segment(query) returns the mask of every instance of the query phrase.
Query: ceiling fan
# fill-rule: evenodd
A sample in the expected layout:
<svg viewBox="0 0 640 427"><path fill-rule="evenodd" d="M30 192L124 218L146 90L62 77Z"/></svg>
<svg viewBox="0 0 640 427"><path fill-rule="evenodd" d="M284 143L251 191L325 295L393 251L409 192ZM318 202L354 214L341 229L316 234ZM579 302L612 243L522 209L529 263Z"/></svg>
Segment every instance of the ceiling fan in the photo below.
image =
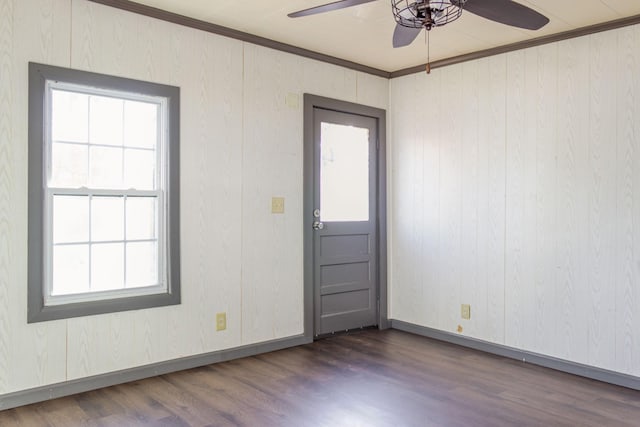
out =
<svg viewBox="0 0 640 427"><path fill-rule="evenodd" d="M534 10L512 0L391 0L392 10L396 21L396 25L393 36L393 48L406 46L412 43L423 28L428 31L435 27L442 26L459 18L464 10L492 21L520 28L532 30L538 30L549 22L548 18ZM371 2L377 0L340 0L330 3L302 10L287 15L292 18L307 16L345 8Z"/></svg>

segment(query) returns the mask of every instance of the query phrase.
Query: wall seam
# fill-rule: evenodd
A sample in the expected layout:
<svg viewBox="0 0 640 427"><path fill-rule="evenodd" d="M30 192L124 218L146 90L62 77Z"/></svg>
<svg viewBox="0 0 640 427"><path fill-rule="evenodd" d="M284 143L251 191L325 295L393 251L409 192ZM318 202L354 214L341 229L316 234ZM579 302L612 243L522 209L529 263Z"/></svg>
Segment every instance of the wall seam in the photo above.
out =
<svg viewBox="0 0 640 427"><path fill-rule="evenodd" d="M240 216L241 220L240 231L240 317L240 344L244 343L244 338L243 334L244 330L244 316L243 305L244 277L244 221L242 220L244 217L244 191L245 187L244 170L245 129L245 92L246 80L245 76L246 42L242 41L242 71L241 75L242 87L241 121L240 152L240 175L241 179L240 192Z"/></svg>
<svg viewBox="0 0 640 427"><path fill-rule="evenodd" d="M618 290L620 286L621 266L617 264L616 273L616 277L614 289L614 312L618 314L619 300L619 294ZM615 160L616 170L620 171L619 142L618 136L619 128L618 122L616 123L613 137L615 149ZM616 196L616 217L620 217L620 190L619 173L616 173L615 198ZM619 334L616 332L614 335L614 363L616 368L619 366L618 343ZM613 94L615 101L616 112L615 117L619 117L617 109L618 105L619 79L615 77ZM621 228L620 221L615 221L616 228L615 233L616 238L615 245L615 252L620 249L621 238L619 232ZM620 32L616 32L616 60L615 69L617 75L619 63L618 59L620 54L619 40ZM618 259L621 257L615 257Z"/></svg>
<svg viewBox="0 0 640 427"><path fill-rule="evenodd" d="M505 90L503 99L505 115L504 120L503 134L504 138L504 188L503 199L504 203L503 242L503 334L502 339L504 345L507 341L506 329L507 307L507 234L508 212L507 192L508 184L507 185L508 177L508 118L509 112L508 107L507 94L509 78L509 55L505 55Z"/></svg>
<svg viewBox="0 0 640 427"><path fill-rule="evenodd" d="M73 12L74 0L69 0L69 12L70 18L69 25L69 67L72 68L72 64L73 40Z"/></svg>

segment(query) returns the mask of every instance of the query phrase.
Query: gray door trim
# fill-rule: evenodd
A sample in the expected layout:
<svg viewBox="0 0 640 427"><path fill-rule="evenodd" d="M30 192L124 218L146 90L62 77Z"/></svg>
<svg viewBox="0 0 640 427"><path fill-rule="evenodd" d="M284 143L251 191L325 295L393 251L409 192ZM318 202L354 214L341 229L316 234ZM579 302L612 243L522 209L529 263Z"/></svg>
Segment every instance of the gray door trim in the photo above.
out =
<svg viewBox="0 0 640 427"><path fill-rule="evenodd" d="M304 94L304 120L303 143L304 147L303 182L304 194L303 198L304 274L304 336L313 340L314 321L313 251L312 212L314 208L313 191L313 171L314 161L313 109L318 108L371 117L377 120L378 142L378 160L377 171L378 175L377 192L378 204L377 208L378 220L378 295L379 299L378 316L378 324L380 329L386 329L390 327L387 310L387 221L386 208L387 204L386 147L386 111L378 108L333 99L310 94Z"/></svg>

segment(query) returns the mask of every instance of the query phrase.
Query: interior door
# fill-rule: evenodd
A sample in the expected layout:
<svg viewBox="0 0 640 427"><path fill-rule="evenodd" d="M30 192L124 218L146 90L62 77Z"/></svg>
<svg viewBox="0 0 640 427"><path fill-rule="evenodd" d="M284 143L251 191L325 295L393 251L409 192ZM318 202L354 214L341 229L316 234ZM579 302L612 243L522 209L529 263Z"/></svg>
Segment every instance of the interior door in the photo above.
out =
<svg viewBox="0 0 640 427"><path fill-rule="evenodd" d="M315 107L313 112L314 134L314 179L313 243L315 336L319 335L377 324L378 312L377 251L377 122L375 118L323 109Z"/></svg>

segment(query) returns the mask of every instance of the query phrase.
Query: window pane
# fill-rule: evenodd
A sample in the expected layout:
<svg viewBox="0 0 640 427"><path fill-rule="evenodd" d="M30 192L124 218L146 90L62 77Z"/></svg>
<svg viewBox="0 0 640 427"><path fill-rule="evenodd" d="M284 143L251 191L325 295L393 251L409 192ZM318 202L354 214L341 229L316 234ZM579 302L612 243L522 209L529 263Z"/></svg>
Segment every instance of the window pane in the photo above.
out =
<svg viewBox="0 0 640 427"><path fill-rule="evenodd" d="M52 295L66 295L87 292L89 289L89 245L84 244L82 245L66 245L53 247L53 272Z"/></svg>
<svg viewBox="0 0 640 427"><path fill-rule="evenodd" d="M132 101L125 101L124 142L126 146L154 149L157 144L157 124L158 110L159 106L156 104Z"/></svg>
<svg viewBox="0 0 640 427"><path fill-rule="evenodd" d="M90 144L97 144L121 146L123 139L123 101L119 99L99 96L90 96Z"/></svg>
<svg viewBox="0 0 640 427"><path fill-rule="evenodd" d="M52 90L52 137L53 141L88 142L88 95L65 91L56 90Z"/></svg>
<svg viewBox="0 0 640 427"><path fill-rule="evenodd" d="M89 198L86 196L65 196L53 195L53 243L89 242Z"/></svg>
<svg viewBox="0 0 640 427"><path fill-rule="evenodd" d="M124 197L93 197L91 201L91 233L92 241L107 241L124 240Z"/></svg>
<svg viewBox="0 0 640 427"><path fill-rule="evenodd" d="M127 288L135 287L150 286L158 284L158 270L157 261L158 257L157 248L157 242L139 242L127 244L127 258L126 263L127 267L126 278Z"/></svg>
<svg viewBox="0 0 640 427"><path fill-rule="evenodd" d="M126 239L129 240L155 239L157 227L156 224L156 211L157 199L154 197L128 197L126 203Z"/></svg>
<svg viewBox="0 0 640 427"><path fill-rule="evenodd" d="M88 169L88 146L84 145L59 143L54 143L52 149L51 186L63 188L78 188L87 185Z"/></svg>
<svg viewBox="0 0 640 427"><path fill-rule="evenodd" d="M121 188L122 184L122 148L97 147L90 146L90 161L89 174L91 187L96 188Z"/></svg>
<svg viewBox="0 0 640 427"><path fill-rule="evenodd" d="M132 188L140 190L155 190L155 165L156 155L155 151L132 149L125 149L125 180L124 184L125 188Z"/></svg>
<svg viewBox="0 0 640 427"><path fill-rule="evenodd" d="M320 191L321 195L320 208L322 221L367 221L369 217L369 133L368 129L327 123L321 123L321 152Z"/></svg>
<svg viewBox="0 0 640 427"><path fill-rule="evenodd" d="M109 243L105 244L94 244L91 248L91 290L94 291L120 289L124 288L124 243Z"/></svg>

